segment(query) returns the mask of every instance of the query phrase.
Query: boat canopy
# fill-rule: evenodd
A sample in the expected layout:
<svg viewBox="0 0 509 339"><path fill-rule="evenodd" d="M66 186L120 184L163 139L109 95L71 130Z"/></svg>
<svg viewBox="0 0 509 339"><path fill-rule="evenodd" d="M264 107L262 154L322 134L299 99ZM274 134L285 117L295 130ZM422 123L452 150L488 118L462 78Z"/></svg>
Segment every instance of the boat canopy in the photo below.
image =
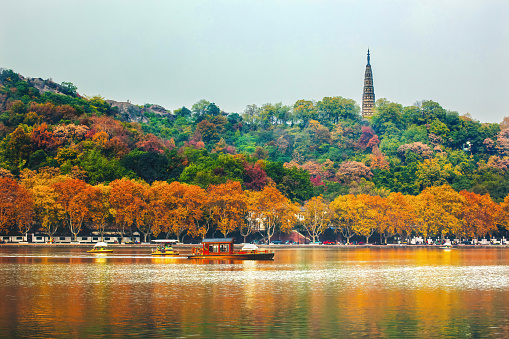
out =
<svg viewBox="0 0 509 339"><path fill-rule="evenodd" d="M257 251L259 248L254 244L247 244L242 247L241 251Z"/></svg>
<svg viewBox="0 0 509 339"><path fill-rule="evenodd" d="M178 240L174 239L155 239L157 240L152 240L152 242L157 243L161 243L165 244L170 243L178 243Z"/></svg>
<svg viewBox="0 0 509 339"><path fill-rule="evenodd" d="M210 238L208 239L204 239L203 238L202 243L231 243L233 242L233 238Z"/></svg>
<svg viewBox="0 0 509 339"><path fill-rule="evenodd" d="M108 246L107 243L103 242L98 242L93 246L96 247L106 247Z"/></svg>

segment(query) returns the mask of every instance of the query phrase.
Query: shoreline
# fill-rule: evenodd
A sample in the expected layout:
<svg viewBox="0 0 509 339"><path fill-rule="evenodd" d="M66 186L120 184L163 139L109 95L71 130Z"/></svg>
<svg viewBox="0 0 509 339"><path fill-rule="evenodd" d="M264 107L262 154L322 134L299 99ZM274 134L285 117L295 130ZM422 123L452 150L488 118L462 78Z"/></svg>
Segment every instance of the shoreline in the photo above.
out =
<svg viewBox="0 0 509 339"><path fill-rule="evenodd" d="M385 249L406 248L431 248L440 249L443 245L419 245L397 244L378 245L374 244L350 245L296 244L291 245L281 244L276 245L256 245L261 249L267 250L272 249L314 249L318 248L334 250L335 249L343 249L347 250L361 248ZM89 248L93 246L93 243L88 244L80 243L56 243L52 244L42 243L0 243L0 247L29 247L52 248ZM108 244L108 247L119 249L123 248L136 249L156 248L158 244L146 243L140 244ZM492 249L509 248L509 245L457 245L453 248L458 249L466 248L464 249L485 249L490 248ZM172 246L176 249L189 250L196 247L200 247L201 244L176 244ZM235 244L235 248L239 249L245 244Z"/></svg>

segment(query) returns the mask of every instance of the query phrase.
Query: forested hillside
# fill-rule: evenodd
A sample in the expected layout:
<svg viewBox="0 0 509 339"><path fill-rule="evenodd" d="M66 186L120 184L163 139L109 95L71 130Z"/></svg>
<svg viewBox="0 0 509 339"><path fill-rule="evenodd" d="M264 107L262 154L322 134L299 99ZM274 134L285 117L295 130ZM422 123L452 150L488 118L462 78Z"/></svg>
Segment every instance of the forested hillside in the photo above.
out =
<svg viewBox="0 0 509 339"><path fill-rule="evenodd" d="M494 202L502 202L509 192L508 175L509 157L509 120L505 119L501 124L487 124L442 108L439 103L429 100L407 107L382 99L377 100L374 117L361 119L358 105L354 100L341 97L324 97L321 101L299 100L290 106L279 103L267 103L262 106L248 105L243 112L224 113L216 104L205 100L170 111L156 105L139 106L106 100L100 96L88 97L78 94L76 86L68 82L57 84L49 80L26 78L10 70L1 70L0 77L0 175L26 183L29 178L68 176L93 186L104 186L123 178L151 185L160 181L184 183L206 189L213 185L238 182L242 190L260 191L267 187L274 187L290 201L302 205L311 198L322 196L327 203L345 194L387 197L392 193L417 195L427 188L448 185L458 192L463 190L483 195L488 193Z"/></svg>
<svg viewBox="0 0 509 339"><path fill-rule="evenodd" d="M5 70L0 74L0 166L17 177L23 169L37 170L42 167L59 168L65 175L73 168L80 170L85 181L92 184L109 182L123 177L140 178L151 184L155 180L177 181L198 185L203 188L230 180L242 182L243 187L260 189L272 180L287 197L300 202L321 194L330 200L341 194L360 192L384 196L391 192L417 194L427 187L448 184L458 191L464 189L481 194L488 193L498 202L509 193L507 174L509 147L509 127L506 120L501 124L486 124L444 109L434 101L421 101L419 105L406 107L383 99L377 101L375 115L369 120L361 119L358 106L354 100L338 97L326 97L319 101L300 100L291 106L280 104L250 105L242 112L226 113L213 103L202 100L188 108L182 107L166 114L134 106L142 114L141 123L125 121L130 117L98 96L81 97L72 83L55 84L50 80L26 79L11 71Z"/></svg>

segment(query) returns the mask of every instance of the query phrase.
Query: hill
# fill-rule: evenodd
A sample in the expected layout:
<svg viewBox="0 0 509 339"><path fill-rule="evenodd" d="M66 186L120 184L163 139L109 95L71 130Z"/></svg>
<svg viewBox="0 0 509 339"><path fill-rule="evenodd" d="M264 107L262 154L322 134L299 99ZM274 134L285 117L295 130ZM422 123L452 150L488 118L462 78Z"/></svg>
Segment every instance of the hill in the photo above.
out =
<svg viewBox="0 0 509 339"><path fill-rule="evenodd" d="M374 116L368 120L361 119L357 102L341 97L326 97L319 101L298 100L293 106L268 103L262 106L248 105L244 112L226 113L213 103L202 100L188 107L177 108L172 112L156 105L141 106L104 99L100 96L82 97L72 83L55 84L52 80L26 78L9 70L3 70L0 75L0 166L17 177L24 168L36 170L42 167L56 167L66 174L74 167L81 170L86 181L92 184L111 181L123 177L140 178L150 183L156 180L180 181L205 187L230 180L239 181L247 188L266 184L259 177L268 176L286 196L301 202L321 194L331 200L340 194L361 192L383 196L393 191L416 195L426 187L447 184L459 191L465 189L480 194L489 193L494 200L501 201L509 192L507 181L508 128L506 124L486 124L444 109L437 103L429 100L407 107L382 99L377 101Z"/></svg>

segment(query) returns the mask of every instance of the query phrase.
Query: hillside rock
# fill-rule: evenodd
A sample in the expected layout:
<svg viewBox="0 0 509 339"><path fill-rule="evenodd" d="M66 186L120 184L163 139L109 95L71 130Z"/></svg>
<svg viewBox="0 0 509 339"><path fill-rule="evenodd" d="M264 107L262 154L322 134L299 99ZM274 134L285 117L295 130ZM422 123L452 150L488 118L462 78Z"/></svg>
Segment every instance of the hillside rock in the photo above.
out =
<svg viewBox="0 0 509 339"><path fill-rule="evenodd" d="M145 115L147 113L151 113L156 114L161 116L165 116L169 119L174 119L174 116L170 113L172 112L167 110L163 107L158 105L146 105L141 107L137 105L132 104L129 102L119 102L112 100L105 100L113 107L118 107L118 112L116 115L123 121L146 123L149 121Z"/></svg>
<svg viewBox="0 0 509 339"><path fill-rule="evenodd" d="M50 79L44 80L41 78L24 78L20 75L21 79L26 81L28 84L32 86L38 90L42 93L47 92L64 95L69 95L63 91L60 85L54 82Z"/></svg>

